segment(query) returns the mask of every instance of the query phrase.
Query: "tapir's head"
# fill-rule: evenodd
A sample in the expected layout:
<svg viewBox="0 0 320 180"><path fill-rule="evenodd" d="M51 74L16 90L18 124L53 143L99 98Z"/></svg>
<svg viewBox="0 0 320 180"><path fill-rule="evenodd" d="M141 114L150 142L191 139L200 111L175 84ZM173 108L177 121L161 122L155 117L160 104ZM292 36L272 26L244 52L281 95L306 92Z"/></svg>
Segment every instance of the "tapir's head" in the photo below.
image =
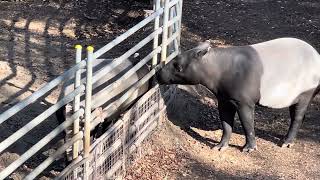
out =
<svg viewBox="0 0 320 180"><path fill-rule="evenodd" d="M210 42L206 41L201 43L196 47L187 51L180 53L176 58L172 60L168 63L156 74L156 78L159 84L177 84L192 85L199 84L201 81L200 72L203 65L203 58L208 52L210 48Z"/></svg>

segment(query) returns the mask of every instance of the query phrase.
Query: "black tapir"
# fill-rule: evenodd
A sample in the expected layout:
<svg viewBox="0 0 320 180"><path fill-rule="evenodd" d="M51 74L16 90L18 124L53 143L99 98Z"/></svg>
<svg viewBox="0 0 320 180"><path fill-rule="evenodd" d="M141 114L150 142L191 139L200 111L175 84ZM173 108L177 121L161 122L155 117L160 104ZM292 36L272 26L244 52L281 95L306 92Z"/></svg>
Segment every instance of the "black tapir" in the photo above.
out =
<svg viewBox="0 0 320 180"><path fill-rule="evenodd" d="M254 124L254 115L255 105L259 105L271 108L282 108L289 107L291 122L288 132L281 147L290 147L293 143L299 128L303 120L308 106L315 95L319 92L320 74L320 55L313 47L304 41L294 38L280 38L264 42L245 46L234 46L223 48L210 48L210 43L207 41L200 44L196 47L180 54L161 69L156 75L157 79L160 84L178 84L193 85L200 84L204 86L214 93L218 100L218 108L220 120L222 121L223 133L220 143L214 149L223 150L227 148L233 127L235 113L238 113L241 122L246 136L246 143L243 148L243 151L250 152L257 148L255 137Z"/></svg>
<svg viewBox="0 0 320 180"><path fill-rule="evenodd" d="M128 91L133 84L146 75L149 71L148 65L143 66L126 80L125 83L122 83L115 89L106 93L103 89L120 78L130 69L134 66L136 59L131 58L126 60L106 74L100 79L93 83L92 98L92 102L97 102L97 100L102 100L106 97L113 97L105 102L98 105L93 105L92 111L99 107L103 109L112 103L116 102L122 95ZM117 120L120 116L123 113L133 104L145 93L151 88L151 81L147 81L146 83L141 86L138 90L129 97L117 109L111 113L107 114L108 117L94 129L92 129L92 138L98 137L103 133L113 120ZM111 60L95 59L93 62L93 76L94 76L111 62ZM73 81L74 83L74 78L63 85L62 91L59 99L64 96L72 92L74 88ZM64 106L56 112L56 117L60 124L66 119L66 113L68 108L71 109L70 105L68 106ZM71 129L67 129L64 133L65 141L69 139L72 135ZM83 93L81 96L81 106L84 106L85 102L85 96ZM82 73L82 82L85 82L85 70ZM67 157L68 161L72 161L69 155L70 148L67 153ZM135 58L139 55L135 54Z"/></svg>

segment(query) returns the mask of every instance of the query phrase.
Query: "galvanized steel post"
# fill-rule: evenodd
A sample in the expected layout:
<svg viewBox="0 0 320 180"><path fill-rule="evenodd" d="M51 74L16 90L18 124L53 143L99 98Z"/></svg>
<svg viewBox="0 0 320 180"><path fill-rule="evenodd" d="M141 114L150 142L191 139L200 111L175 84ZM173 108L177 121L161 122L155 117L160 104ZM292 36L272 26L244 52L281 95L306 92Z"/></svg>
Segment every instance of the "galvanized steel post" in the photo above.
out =
<svg viewBox="0 0 320 180"><path fill-rule="evenodd" d="M91 108L92 88L92 70L93 52L94 48L92 46L88 46L87 49L87 59L86 78L86 83L85 102L85 116L84 135L84 158L86 158L89 156L90 150L90 133L91 127L90 129L91 112Z"/></svg>
<svg viewBox="0 0 320 180"><path fill-rule="evenodd" d="M81 96L80 94L76 96L73 103L73 113L77 112L80 108L80 96ZM81 59L82 50L82 46L81 45L77 45L75 46L76 52L76 64L80 63ZM81 76L81 71L80 69L75 72L75 78L74 89L75 89L80 86ZM73 159L75 159L78 157L78 153L79 149L78 150L79 142L80 141L76 141L73 146ZM73 128L73 135L74 135L78 134L79 130L79 118L78 118L74 121Z"/></svg>
<svg viewBox="0 0 320 180"><path fill-rule="evenodd" d="M182 21L182 14L183 0L180 0L178 4L179 4L178 9L177 15L180 17L178 25L178 29L177 29L178 31L178 35L179 33L178 38L178 46L180 46L181 42L181 35Z"/></svg>
<svg viewBox="0 0 320 180"><path fill-rule="evenodd" d="M93 73L92 62L94 58L93 55L94 48L92 46L88 46L87 49L87 59L86 78L86 83L85 102L85 114L84 133L84 158L88 158L90 154L90 133L91 129L90 125L91 117L91 110L92 90L92 75ZM89 161L86 161L85 165L84 166L84 180L88 180L89 178Z"/></svg>
<svg viewBox="0 0 320 180"><path fill-rule="evenodd" d="M165 0L164 7L163 24L162 42L161 61L163 63L165 63L167 58L167 46L168 42L167 44L168 34L168 27L169 11L169 0Z"/></svg>
<svg viewBox="0 0 320 180"><path fill-rule="evenodd" d="M160 10L160 0L153 0L153 7L155 13L159 8ZM159 30L160 16L159 14L155 19L154 27L154 31L157 31L158 28ZM158 63L158 58L157 60L158 54L157 52L156 54L154 54L152 61L152 68L154 68ZM157 33L154 38L154 40L153 49L155 50L158 46L159 35Z"/></svg>
<svg viewBox="0 0 320 180"><path fill-rule="evenodd" d="M169 7L169 16L168 21L172 20L174 18L175 12L175 6L177 5L174 5L174 7ZM174 27L176 23L174 23L170 26L168 23L168 38L172 37L174 31ZM172 45L174 45L174 41L170 42L168 42L168 48L169 54L171 54L173 50L174 46Z"/></svg>

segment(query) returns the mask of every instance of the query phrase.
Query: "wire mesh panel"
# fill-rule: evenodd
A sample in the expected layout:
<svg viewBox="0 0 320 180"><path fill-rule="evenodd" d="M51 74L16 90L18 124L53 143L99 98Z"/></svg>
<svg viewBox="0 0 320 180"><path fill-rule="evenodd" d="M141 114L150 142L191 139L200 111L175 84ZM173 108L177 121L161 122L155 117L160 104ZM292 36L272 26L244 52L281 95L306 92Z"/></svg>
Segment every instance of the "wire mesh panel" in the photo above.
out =
<svg viewBox="0 0 320 180"><path fill-rule="evenodd" d="M87 159L89 166L89 179L116 179L120 178L124 175L126 167L133 163L135 159L140 156L139 147L143 142L147 138L158 123L160 115L165 108L164 104L168 104L175 91L175 87L173 85L171 88L165 87L163 92L157 85L156 87L150 90L129 110L110 128L111 130L102 135L94 144L90 154L92 155ZM71 169L64 175L62 179L69 180L84 176L85 161L68 168ZM163 100L162 96L164 96L165 101L161 107L160 105Z"/></svg>

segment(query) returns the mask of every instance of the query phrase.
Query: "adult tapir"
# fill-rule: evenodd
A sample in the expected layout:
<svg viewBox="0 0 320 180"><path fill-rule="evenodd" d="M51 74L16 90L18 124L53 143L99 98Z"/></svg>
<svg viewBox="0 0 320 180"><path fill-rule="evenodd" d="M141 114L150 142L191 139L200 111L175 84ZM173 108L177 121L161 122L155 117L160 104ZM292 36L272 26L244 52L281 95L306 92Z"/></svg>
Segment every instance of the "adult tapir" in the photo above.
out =
<svg viewBox="0 0 320 180"><path fill-rule="evenodd" d="M102 109L113 103L117 102L121 96L125 94L137 81L146 75L149 71L149 67L146 65L143 66L137 71L127 78L126 82L120 84L117 88L107 92L103 89L107 87L107 86L116 81L120 78L132 68L137 60L138 54L135 54L134 58L126 59L116 67L112 69L109 73L107 73L100 79L93 83L92 88L92 103L93 101L92 112L98 108ZM147 81L135 92L130 96L115 110L107 114L107 118L99 124L94 128L92 130L92 138L99 137L106 129L111 123L111 121L117 120L120 116L124 112L145 93L150 89L151 85L152 84ZM112 60L106 59L95 59L93 62L93 78L99 71L103 71L103 68L113 61ZM67 116L67 112L71 112L71 104L68 104L59 109L56 113L57 120L61 123L66 120L66 117L70 117L71 115ZM74 78L71 78L71 80L64 84L59 99L64 96L70 93L74 90ZM72 127L64 132L66 142L72 135ZM81 96L81 106L83 107L85 103L85 96L83 93ZM82 75L82 82L85 83L85 75L86 73L84 69L81 75ZM68 161L71 161L71 156L69 156L71 148L66 153ZM107 97L109 99L104 99Z"/></svg>
<svg viewBox="0 0 320 180"><path fill-rule="evenodd" d="M218 107L220 119L222 121L223 133L220 143L214 149L223 150L227 148L232 131L235 113L237 113L242 124L246 138L246 143L243 148L243 151L250 152L257 149L254 127L254 115L255 105L265 106L271 108L282 108L289 107L291 119L290 127L281 147L290 147L293 143L303 119L308 106L313 98L318 92L320 88L320 55L312 46L301 40L294 38L280 38L264 42L245 46L234 46L223 48L210 48L210 43L207 41L200 44L196 47L180 54L173 60L163 67L156 75L157 79L160 84L178 84L193 85L200 84L208 88L218 98Z"/></svg>

